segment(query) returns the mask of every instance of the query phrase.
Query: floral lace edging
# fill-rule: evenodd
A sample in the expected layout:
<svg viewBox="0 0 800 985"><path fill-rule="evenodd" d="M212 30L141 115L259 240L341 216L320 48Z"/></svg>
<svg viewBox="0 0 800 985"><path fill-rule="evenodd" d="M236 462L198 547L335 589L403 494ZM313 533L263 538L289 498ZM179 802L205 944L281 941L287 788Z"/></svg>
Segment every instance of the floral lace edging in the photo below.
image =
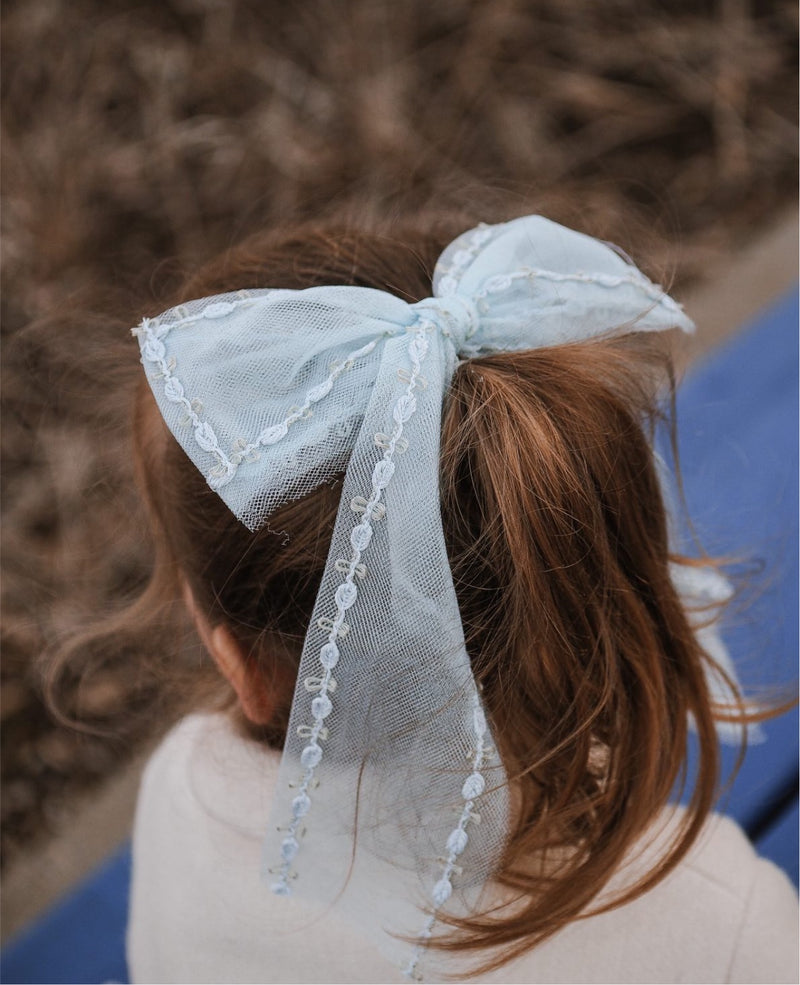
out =
<svg viewBox="0 0 800 985"><path fill-rule="evenodd" d="M477 691L473 698L472 721L475 738L475 749L472 761L472 772L463 783L461 792L464 802L457 825L448 836L446 843L446 856L442 858L443 868L440 877L433 887L431 895L435 907L426 920L410 959L402 970L404 975L413 980L421 981L417 968L432 935L433 928L438 918L438 912L451 896L453 890L452 875L462 873L456 861L467 847L468 841L467 827L471 821L480 821L479 815L474 812L475 801L484 793L486 782L481 771L488 756L487 736L488 727Z"/></svg>

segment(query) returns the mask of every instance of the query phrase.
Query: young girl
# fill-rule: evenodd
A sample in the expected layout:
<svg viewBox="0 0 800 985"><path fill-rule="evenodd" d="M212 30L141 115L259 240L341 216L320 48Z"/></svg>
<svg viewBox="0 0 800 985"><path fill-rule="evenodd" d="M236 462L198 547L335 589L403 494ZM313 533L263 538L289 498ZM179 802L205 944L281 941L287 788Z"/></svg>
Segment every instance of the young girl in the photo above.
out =
<svg viewBox="0 0 800 985"><path fill-rule="evenodd" d="M653 440L660 385L671 378L664 333L693 327L679 307L614 248L537 216L453 235L446 223L385 237L322 224L249 241L188 283L178 306L136 328L146 377L137 393L134 437L139 476L159 548L154 590L181 596L234 699L231 710L190 714L166 738L145 772L135 827L129 958L135 982L391 982L412 978L520 982L795 981L795 896L784 875L756 856L734 823L711 815L718 773L716 722L747 718L731 675L700 646L726 585L710 565L674 556ZM684 769L690 720L701 751L687 807L668 807Z"/></svg>

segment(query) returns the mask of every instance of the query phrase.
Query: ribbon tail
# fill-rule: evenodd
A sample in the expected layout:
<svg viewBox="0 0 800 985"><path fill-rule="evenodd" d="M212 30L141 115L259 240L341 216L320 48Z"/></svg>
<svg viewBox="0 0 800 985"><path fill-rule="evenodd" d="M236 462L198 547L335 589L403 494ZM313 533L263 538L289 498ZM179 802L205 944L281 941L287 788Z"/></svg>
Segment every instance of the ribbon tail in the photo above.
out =
<svg viewBox="0 0 800 985"><path fill-rule="evenodd" d="M741 712L741 685L732 656L722 637L720 625L720 611L733 595L733 587L729 580L712 567L674 563L670 564L671 580L683 603L699 644L714 663L705 662L704 672L712 701L722 710L729 709L734 715ZM716 723L717 732L721 741L727 744L739 745L745 737L749 745L764 742L767 736L758 724L723 720Z"/></svg>

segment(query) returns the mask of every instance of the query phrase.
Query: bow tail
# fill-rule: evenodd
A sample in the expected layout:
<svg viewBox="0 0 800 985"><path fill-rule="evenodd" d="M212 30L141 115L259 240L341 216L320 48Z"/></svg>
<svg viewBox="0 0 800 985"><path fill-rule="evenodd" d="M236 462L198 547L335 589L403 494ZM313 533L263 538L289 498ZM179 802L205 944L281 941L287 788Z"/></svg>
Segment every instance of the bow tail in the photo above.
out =
<svg viewBox="0 0 800 985"><path fill-rule="evenodd" d="M439 511L439 447L442 400L455 355L423 316L406 334L386 339L376 381L348 467L330 550L303 652L265 851L268 879L275 892L296 896L314 907L333 903L368 936L383 936L387 956L413 976L442 908L462 913L472 908L502 846L507 814L505 775L494 752L467 654ZM418 938L416 947L397 936Z"/></svg>

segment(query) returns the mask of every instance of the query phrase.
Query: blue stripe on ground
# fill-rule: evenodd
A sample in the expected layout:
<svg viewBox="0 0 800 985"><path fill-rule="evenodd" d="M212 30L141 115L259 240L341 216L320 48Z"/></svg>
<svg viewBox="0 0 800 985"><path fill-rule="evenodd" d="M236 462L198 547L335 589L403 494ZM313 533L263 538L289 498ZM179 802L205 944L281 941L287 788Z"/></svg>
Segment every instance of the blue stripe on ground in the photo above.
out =
<svg viewBox="0 0 800 985"><path fill-rule="evenodd" d="M789 808L776 819L772 826L767 829L757 843L759 853L769 858L781 867L790 876L796 887L798 884L798 866L799 862L798 841L798 831L800 827L800 806L795 798Z"/></svg>
<svg viewBox="0 0 800 985"><path fill-rule="evenodd" d="M128 983L128 975L125 954L125 940L131 867L130 845L125 845L61 900L5 946L0 957L0 980L6 985L90 985L108 982Z"/></svg>
<svg viewBox="0 0 800 985"><path fill-rule="evenodd" d="M680 391L677 403L681 461L688 508L700 540L709 553L747 558L750 573L743 603L736 605L724 635L744 682L752 690L760 686L796 685L798 670L798 298L796 290L763 313L754 323L693 369ZM797 827L782 823L782 816L796 809L798 764L798 715L797 709L763 726L767 741L749 748L741 769L719 805L753 835L761 852L782 865L796 881ZM733 767L737 754L729 746L723 755L726 773Z"/></svg>

